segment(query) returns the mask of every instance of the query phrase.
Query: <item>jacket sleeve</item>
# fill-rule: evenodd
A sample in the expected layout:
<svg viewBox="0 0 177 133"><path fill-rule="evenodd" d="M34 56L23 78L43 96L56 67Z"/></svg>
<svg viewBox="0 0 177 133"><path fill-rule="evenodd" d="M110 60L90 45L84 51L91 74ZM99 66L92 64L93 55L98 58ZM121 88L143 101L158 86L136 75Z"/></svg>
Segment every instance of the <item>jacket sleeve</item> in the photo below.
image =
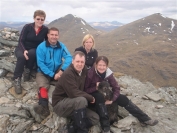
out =
<svg viewBox="0 0 177 133"><path fill-rule="evenodd" d="M96 81L93 80L92 71L91 72L92 67L88 72L86 77L84 91L88 93L89 93L89 94L94 92L95 90L96 92Z"/></svg>
<svg viewBox="0 0 177 133"><path fill-rule="evenodd" d="M98 56L98 52L95 48L95 53L94 64ZM92 64L92 66L93 66L93 65Z"/></svg>
<svg viewBox="0 0 177 133"><path fill-rule="evenodd" d="M65 88L65 91L69 98L81 97L85 97L89 102L92 102L93 101L93 97L89 94L88 94L85 92L81 90L80 91L77 85L77 81L76 83L75 78L72 74L68 75L67 76L67 80L65 80L64 87L62 88Z"/></svg>
<svg viewBox="0 0 177 133"><path fill-rule="evenodd" d="M118 97L120 93L120 88L114 76L113 75L112 73L108 78L108 81L111 87L112 87L113 95L112 101L115 101Z"/></svg>
<svg viewBox="0 0 177 133"><path fill-rule="evenodd" d="M23 27L23 28L20 35L19 40L19 45L20 49L24 52L26 49L25 48L25 44L26 38L28 34L29 30L29 26L31 25L27 24Z"/></svg>
<svg viewBox="0 0 177 133"><path fill-rule="evenodd" d="M39 47L38 45L36 53L37 59L37 64L40 70L46 75L51 76L49 77L54 77L54 73L55 74L53 71L49 70L47 66L46 67L45 62L46 52L44 51L43 44L47 42L44 41L43 43L39 44Z"/></svg>
<svg viewBox="0 0 177 133"><path fill-rule="evenodd" d="M48 27L46 27L47 30L46 35L44 39L46 42L48 40L48 36L47 36L49 28L48 30Z"/></svg>
<svg viewBox="0 0 177 133"><path fill-rule="evenodd" d="M68 50L65 45L62 45L63 48L62 57L64 60L63 64L61 68L62 71L63 69L63 71L71 64L72 60L72 56Z"/></svg>

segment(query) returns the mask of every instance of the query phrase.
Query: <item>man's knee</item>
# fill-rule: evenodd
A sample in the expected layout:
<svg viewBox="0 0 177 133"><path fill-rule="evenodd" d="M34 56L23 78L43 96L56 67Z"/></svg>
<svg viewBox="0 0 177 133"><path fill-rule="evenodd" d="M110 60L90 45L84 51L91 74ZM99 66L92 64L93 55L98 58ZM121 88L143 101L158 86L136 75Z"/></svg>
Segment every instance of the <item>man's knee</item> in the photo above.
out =
<svg viewBox="0 0 177 133"><path fill-rule="evenodd" d="M82 108L86 108L88 104L87 101L87 99L83 97L78 97L76 98L75 99L75 104L74 102L75 106L75 110L81 109Z"/></svg>
<svg viewBox="0 0 177 133"><path fill-rule="evenodd" d="M99 122L99 115L96 113L95 113L90 117L92 125L97 125Z"/></svg>

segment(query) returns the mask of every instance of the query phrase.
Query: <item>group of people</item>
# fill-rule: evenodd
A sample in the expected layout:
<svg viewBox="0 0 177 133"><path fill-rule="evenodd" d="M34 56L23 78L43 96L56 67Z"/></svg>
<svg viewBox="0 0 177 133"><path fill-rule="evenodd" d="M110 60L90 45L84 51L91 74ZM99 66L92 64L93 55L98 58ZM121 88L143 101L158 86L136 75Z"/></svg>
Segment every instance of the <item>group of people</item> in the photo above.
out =
<svg viewBox="0 0 177 133"><path fill-rule="evenodd" d="M95 41L92 35L88 34L84 36L81 47L75 49L75 51L72 56L63 42L58 41L59 37L59 30L54 27L48 29L44 24L46 16L45 12L41 10L34 11L34 23L26 24L23 28L20 35L18 47L16 48L15 53L17 60L16 67L14 72L13 83L17 95L22 93L21 79L23 74L24 81L28 81L30 78L30 74L36 64L37 69L36 78L36 82L39 88L38 93L39 100L38 104L34 107L34 111L38 114L47 117L50 113L48 105L48 90L51 84L56 85L52 95L52 104L54 112L61 117L71 118L72 122L68 124L67 129L69 133L88 133L88 129L92 126L101 123L102 133L110 133L110 124L108 115L106 105L111 104L114 102L123 107L139 120L143 124L153 126L159 122L152 119L139 108L124 95L120 94L120 88L117 82L108 66L110 62L106 56L98 56L98 52L95 48ZM113 92L112 100L106 101L101 93L97 89L98 85L103 81L107 81L112 88Z"/></svg>

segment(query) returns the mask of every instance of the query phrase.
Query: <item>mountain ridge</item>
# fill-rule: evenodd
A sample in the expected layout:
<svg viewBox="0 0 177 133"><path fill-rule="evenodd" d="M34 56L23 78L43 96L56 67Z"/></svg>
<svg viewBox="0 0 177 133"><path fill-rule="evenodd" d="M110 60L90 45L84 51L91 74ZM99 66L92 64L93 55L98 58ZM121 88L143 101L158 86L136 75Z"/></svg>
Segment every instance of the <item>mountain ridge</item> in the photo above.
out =
<svg viewBox="0 0 177 133"><path fill-rule="evenodd" d="M172 86L177 87L177 83L175 79L177 79L176 65L177 63L177 20L165 17L162 14L156 13L124 25L111 31L107 32L95 29L91 26L84 20L71 14L66 15L53 21L49 23L48 27L56 26L60 31L60 38L59 40L65 43L71 53L73 53L76 48L82 45L82 40L84 36L89 33L93 35L95 39L96 45L99 55L105 55L109 58L110 62L110 67L113 71L118 72L124 73L128 75L131 75L139 79L143 82L151 82L157 86Z"/></svg>

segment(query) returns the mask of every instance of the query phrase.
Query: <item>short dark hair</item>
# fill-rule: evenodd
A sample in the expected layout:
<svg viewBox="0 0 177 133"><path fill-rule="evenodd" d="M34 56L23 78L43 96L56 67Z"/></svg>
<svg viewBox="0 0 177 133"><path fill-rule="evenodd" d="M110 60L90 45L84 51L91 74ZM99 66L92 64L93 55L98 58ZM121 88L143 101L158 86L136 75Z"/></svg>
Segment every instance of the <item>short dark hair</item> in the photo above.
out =
<svg viewBox="0 0 177 133"><path fill-rule="evenodd" d="M45 20L46 16L46 13L42 10L36 10L34 13L33 18L36 18L34 17L39 16L44 17Z"/></svg>
<svg viewBox="0 0 177 133"><path fill-rule="evenodd" d="M78 56L82 57L84 56L85 58L85 54L83 52L79 51L75 51L73 55L73 59L75 59L76 55L80 55Z"/></svg>
<svg viewBox="0 0 177 133"><path fill-rule="evenodd" d="M59 29L55 27L52 27L48 29L48 33L50 33L50 31L58 31L59 34Z"/></svg>
<svg viewBox="0 0 177 133"><path fill-rule="evenodd" d="M97 57L97 58L95 62L96 66L100 60L104 61L108 67L109 62L108 58L105 56L101 56Z"/></svg>

